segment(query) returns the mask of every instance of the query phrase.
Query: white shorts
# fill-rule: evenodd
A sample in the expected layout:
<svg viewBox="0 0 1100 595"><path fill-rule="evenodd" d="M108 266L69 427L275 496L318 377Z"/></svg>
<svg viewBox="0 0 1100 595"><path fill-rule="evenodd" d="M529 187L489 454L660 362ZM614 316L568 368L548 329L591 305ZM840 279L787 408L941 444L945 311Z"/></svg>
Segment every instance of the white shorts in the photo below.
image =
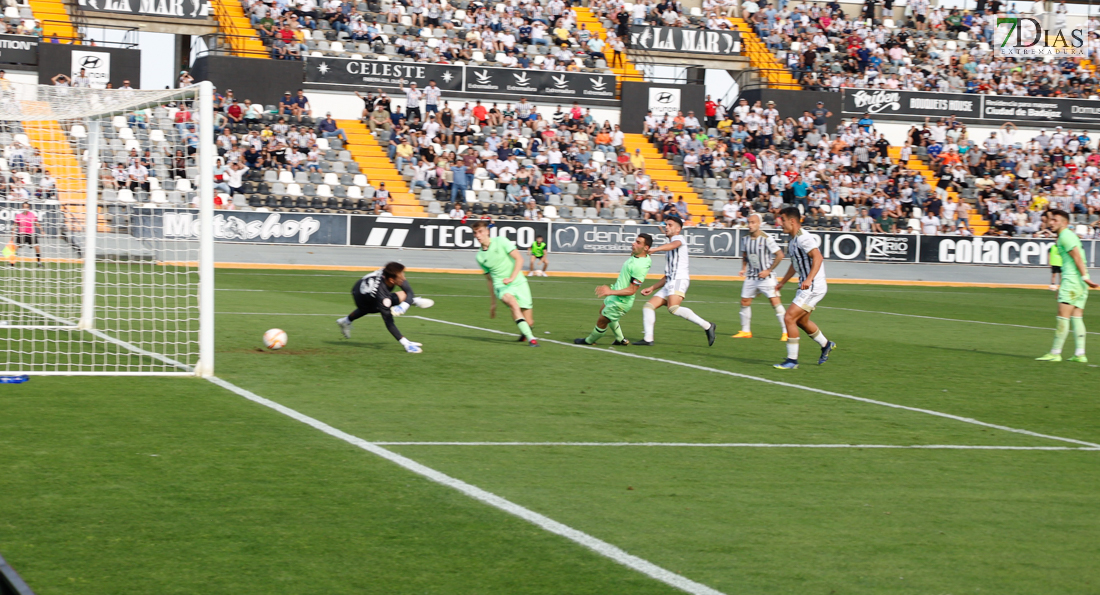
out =
<svg viewBox="0 0 1100 595"><path fill-rule="evenodd" d="M792 304L795 305L808 312L812 312L820 301L826 296L826 292L815 292L799 289L796 294Z"/></svg>
<svg viewBox="0 0 1100 595"><path fill-rule="evenodd" d="M682 298L686 296L686 292L690 284L690 279L668 280L665 285L655 294L655 296L666 300L673 295L677 295Z"/></svg>
<svg viewBox="0 0 1100 595"><path fill-rule="evenodd" d="M742 288L741 299L750 299L755 298L758 294L762 294L766 297L771 298L779 297L779 293L775 289L777 281L775 275L771 275L767 278L762 280L758 278L746 277Z"/></svg>

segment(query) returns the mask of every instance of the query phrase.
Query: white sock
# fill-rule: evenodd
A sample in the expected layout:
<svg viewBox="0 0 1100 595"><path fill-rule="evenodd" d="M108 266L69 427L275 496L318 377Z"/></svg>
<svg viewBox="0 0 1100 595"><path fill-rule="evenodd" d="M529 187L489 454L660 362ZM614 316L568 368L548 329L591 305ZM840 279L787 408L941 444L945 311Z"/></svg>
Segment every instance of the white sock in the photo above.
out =
<svg viewBox="0 0 1100 595"><path fill-rule="evenodd" d="M710 329L711 324L694 313L691 309L684 307L679 307L674 314L692 322L704 329Z"/></svg>
<svg viewBox="0 0 1100 595"><path fill-rule="evenodd" d="M810 337L816 341L821 347L825 347L828 343L828 341L819 328L815 333L811 334Z"/></svg>
<svg viewBox="0 0 1100 595"><path fill-rule="evenodd" d="M751 323L752 311L750 306L741 306L740 311L741 330L744 332L751 332Z"/></svg>
<svg viewBox="0 0 1100 595"><path fill-rule="evenodd" d="M797 361L798 357L799 345L799 338L797 337L789 338L789 339L786 345L787 349L787 358L793 360Z"/></svg>
<svg viewBox="0 0 1100 595"><path fill-rule="evenodd" d="M644 340L649 342L653 342L654 332L654 328L656 317L654 309L646 307L647 308L643 308L643 318Z"/></svg>
<svg viewBox="0 0 1100 595"><path fill-rule="evenodd" d="M776 315L780 325L782 333L787 333L787 330L785 320L785 308L781 305L776 305L775 308Z"/></svg>

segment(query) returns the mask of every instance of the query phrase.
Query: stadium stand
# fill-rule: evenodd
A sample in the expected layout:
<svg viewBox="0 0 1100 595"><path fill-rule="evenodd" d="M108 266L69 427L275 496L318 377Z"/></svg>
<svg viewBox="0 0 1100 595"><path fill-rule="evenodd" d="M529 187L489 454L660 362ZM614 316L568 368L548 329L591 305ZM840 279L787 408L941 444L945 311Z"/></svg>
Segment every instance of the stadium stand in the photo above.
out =
<svg viewBox="0 0 1100 595"><path fill-rule="evenodd" d="M269 55L264 46L244 9L243 5L237 0L211 0L211 5L221 33L234 56L259 58Z"/></svg>
<svg viewBox="0 0 1100 595"><path fill-rule="evenodd" d="M32 18L37 20L39 24L37 34L47 39L70 40L80 39L78 33L63 2L59 0L28 0L30 15L22 11L22 7L18 8L21 12L21 18L25 19Z"/></svg>
<svg viewBox="0 0 1100 595"><path fill-rule="evenodd" d="M1018 60L994 56L990 45L994 29L995 11L979 12L933 6L923 0L912 3L910 16L895 19L892 12L881 15L864 5L860 13L857 5L823 4L791 4L780 10L773 5L757 6L750 1L755 10L743 16L769 51L774 51L779 62L789 68L804 88L815 90L836 90L844 87L897 89L1009 95L1084 97L1097 93L1096 67L1091 60L1076 58L1053 60ZM1053 14L1053 27L1065 26L1068 16L1063 2ZM1095 34L1090 34L1088 53L1092 56L1100 43Z"/></svg>
<svg viewBox="0 0 1100 595"><path fill-rule="evenodd" d="M824 135L809 116L779 121L774 106L741 104L727 111L718 105L712 122L688 116L647 117L645 135L627 135L578 106L545 117L529 105L484 108L470 115L446 105L438 120L408 122L389 98L366 96L368 105L393 107L385 112L388 128L353 120L335 120L332 133L310 115L279 114L276 105L260 106L219 96L216 129L220 161L216 168L219 209L506 218L607 222L658 220L675 211L692 225L745 225L747 214L759 212L769 225L782 207L795 204L805 211L809 228L887 233L1040 234L1038 215L1049 206L1070 211L1080 236L1093 238L1100 229L1100 156L1088 136L1060 129L1028 136L1009 125L980 143L967 137L966 126L949 119L912 128L903 146L892 146L870 121L853 119ZM183 150L198 141L187 105L116 115L105 125L100 174L106 226L122 227L132 205L187 206L194 202L198 167ZM57 200L73 206L83 191L78 161L87 149L87 130L45 121L0 131L4 197L10 200ZM68 141L73 152L36 150L42 145Z"/></svg>
<svg viewBox="0 0 1100 595"><path fill-rule="evenodd" d="M583 7L570 7L560 0L551 0L545 7L533 2L487 6L465 0L447 4L431 0L364 2L316 2L307 0L285 9L279 4L269 6L259 0L243 0L244 10L273 58L298 60L307 55L440 63L457 63L550 70L616 73L625 76L641 76L635 67L626 60L611 69L608 60L618 42L615 30L607 30Z"/></svg>

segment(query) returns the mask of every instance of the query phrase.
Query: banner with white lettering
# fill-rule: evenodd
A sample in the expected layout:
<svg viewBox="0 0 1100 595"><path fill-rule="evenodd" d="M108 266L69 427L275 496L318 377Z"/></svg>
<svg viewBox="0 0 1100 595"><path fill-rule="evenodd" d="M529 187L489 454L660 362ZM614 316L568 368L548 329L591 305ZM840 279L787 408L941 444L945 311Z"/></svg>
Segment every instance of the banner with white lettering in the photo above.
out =
<svg viewBox="0 0 1100 595"><path fill-rule="evenodd" d="M444 91L463 91L463 66L409 62L343 59L326 57L322 58L308 57L306 61L306 82L336 85L345 85L361 87L374 87L397 88L402 84L407 88L414 82L422 90L432 80Z"/></svg>
<svg viewBox="0 0 1100 595"><path fill-rule="evenodd" d="M959 118L981 119L981 103L982 95L953 94L888 90L844 89L843 106L843 113L900 116L939 117L955 116Z"/></svg>
<svg viewBox="0 0 1100 595"><path fill-rule="evenodd" d="M305 79L307 83L338 86L397 88L403 83L407 87L414 81L421 89L432 79L443 91L473 93L491 99L499 98L506 101L517 101L524 96L538 96L571 100L595 99L600 100L614 100L616 91L614 75L517 69L386 61L307 57Z"/></svg>
<svg viewBox="0 0 1100 595"><path fill-rule="evenodd" d="M230 242L329 245L347 245L347 215L324 214L216 211L214 218L214 236L216 241ZM198 238L199 218L197 209L137 208L132 216L131 229L134 236L152 239L177 240L193 240Z"/></svg>
<svg viewBox="0 0 1100 595"><path fill-rule="evenodd" d="M350 245L370 247L450 249L472 249L478 247L470 227L457 220L396 217L351 216L350 229ZM539 235L545 239L549 236L549 224L544 222L505 220L496 220L489 232L493 237L502 236L514 241L519 249L527 250Z"/></svg>
<svg viewBox="0 0 1100 595"><path fill-rule="evenodd" d="M991 120L998 124L1007 121L1062 122L1100 126L1100 101L1093 100L923 92L876 89L843 89L842 111L847 114L861 114L868 113L873 116L924 117L942 118L952 116L966 120Z"/></svg>
<svg viewBox="0 0 1100 595"><path fill-rule="evenodd" d="M1022 238L929 236L922 239L919 261L928 263L975 264L1021 266L1049 266L1049 249L1055 243L1055 239ZM1086 255L1091 247L1086 245L1085 249Z"/></svg>
<svg viewBox="0 0 1100 595"><path fill-rule="evenodd" d="M631 47L648 51L708 54L729 56L741 54L741 35L739 31L723 31L642 25L633 25L631 33Z"/></svg>
<svg viewBox="0 0 1100 595"><path fill-rule="evenodd" d="M122 13L140 16L193 19L207 19L211 17L209 0L77 0L77 8L82 11L113 13Z"/></svg>
<svg viewBox="0 0 1100 595"><path fill-rule="evenodd" d="M588 253L601 254L630 254L631 245L638 234L647 233L654 237L654 247L667 243L667 239L656 225L623 225L568 223L553 223L551 231L550 248L552 252ZM739 236L740 230L724 228L711 229L707 228L686 227L683 232L690 254L696 256L723 257L739 257Z"/></svg>
<svg viewBox="0 0 1100 595"><path fill-rule="evenodd" d="M38 38L33 36L0 34L0 64L13 64L38 65Z"/></svg>

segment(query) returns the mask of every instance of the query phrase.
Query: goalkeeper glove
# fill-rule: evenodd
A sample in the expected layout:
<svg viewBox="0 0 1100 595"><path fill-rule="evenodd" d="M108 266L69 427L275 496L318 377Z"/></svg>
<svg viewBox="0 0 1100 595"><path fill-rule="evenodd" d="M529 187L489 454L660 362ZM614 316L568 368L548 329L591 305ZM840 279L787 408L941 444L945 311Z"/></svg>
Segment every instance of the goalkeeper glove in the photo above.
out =
<svg viewBox="0 0 1100 595"><path fill-rule="evenodd" d="M409 309L409 305L407 302L403 302L391 308L391 314L396 317L404 314Z"/></svg>

